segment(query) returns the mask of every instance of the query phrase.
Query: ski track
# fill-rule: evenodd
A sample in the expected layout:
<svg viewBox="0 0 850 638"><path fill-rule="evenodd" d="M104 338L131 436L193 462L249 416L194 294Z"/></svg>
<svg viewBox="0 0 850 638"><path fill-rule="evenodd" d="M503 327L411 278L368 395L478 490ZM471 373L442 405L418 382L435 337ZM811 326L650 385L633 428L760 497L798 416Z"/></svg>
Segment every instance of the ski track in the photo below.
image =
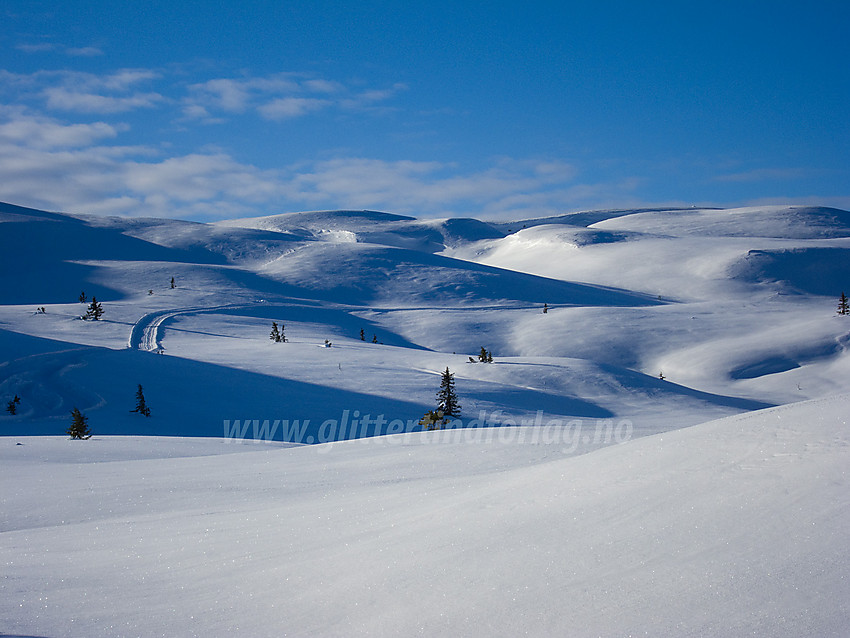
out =
<svg viewBox="0 0 850 638"><path fill-rule="evenodd" d="M250 308L267 304L263 302L256 302L254 303L237 303L214 306L180 308L154 312L143 315L132 327L128 341L128 348L152 352L162 349L162 330L165 323L177 317L182 316L229 310Z"/></svg>

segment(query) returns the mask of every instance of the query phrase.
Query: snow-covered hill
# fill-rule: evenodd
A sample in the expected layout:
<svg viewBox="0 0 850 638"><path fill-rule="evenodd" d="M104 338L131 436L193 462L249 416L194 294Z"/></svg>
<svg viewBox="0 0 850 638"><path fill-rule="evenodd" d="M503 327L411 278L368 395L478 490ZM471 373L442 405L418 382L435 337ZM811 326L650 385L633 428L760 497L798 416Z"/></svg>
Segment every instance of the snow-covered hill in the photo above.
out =
<svg viewBox="0 0 850 638"><path fill-rule="evenodd" d="M532 443L506 431L491 439L455 439L437 431L283 450L213 441L101 437L74 443L56 437L0 439L0 462L3 468L0 621L3 632L43 636L341 636L457 635L472 636L558 635L563 636L842 636L850 619L850 560L846 540L850 521L848 396L729 418L576 456L564 455L559 444Z"/></svg>
<svg viewBox="0 0 850 638"><path fill-rule="evenodd" d="M650 433L764 406L829 395L846 389L849 323L833 311L848 272L849 214L831 209L780 207L728 210L603 211L502 225L470 220L426 220L368 211L329 211L281 215L209 225L169 220L71 216L1 205L3 273L0 324L8 348L0 392L24 400L16 417L0 417L0 431L10 434L61 432L71 406L87 409L99 433L220 435L227 419L339 419L344 409L414 420L433 404L438 372L448 366L455 372L467 421L499 411L504 419L602 417L630 419L639 433ZM127 412L138 382L149 388L155 417L142 421ZM77 301L81 290L107 304L103 322L79 321L87 306ZM272 320L287 326L288 344L273 344L267 339ZM216 402L187 402L203 377ZM482 346L495 353L495 365L469 364ZM163 350L172 357L140 357L138 350Z"/></svg>
<svg viewBox="0 0 850 638"><path fill-rule="evenodd" d="M832 209L777 206L745 209L596 211L505 224L465 219L424 220L371 211L320 211L208 224L59 214L0 203L0 409L17 395L16 415L0 412L3 587L0 633L43 635L411 634L556 635L838 635L848 622L846 529L847 397L850 381L850 317L835 314L839 294L850 289L850 213ZM451 430L421 434L418 419L435 404L441 370L453 371L463 414ZM74 406L87 414L95 438L73 444L62 437ZM103 302L103 320L84 322L80 293ZM131 412L140 383L153 416ZM269 340L272 321L285 328L286 344ZM494 364L472 363L482 346L493 353Z"/></svg>

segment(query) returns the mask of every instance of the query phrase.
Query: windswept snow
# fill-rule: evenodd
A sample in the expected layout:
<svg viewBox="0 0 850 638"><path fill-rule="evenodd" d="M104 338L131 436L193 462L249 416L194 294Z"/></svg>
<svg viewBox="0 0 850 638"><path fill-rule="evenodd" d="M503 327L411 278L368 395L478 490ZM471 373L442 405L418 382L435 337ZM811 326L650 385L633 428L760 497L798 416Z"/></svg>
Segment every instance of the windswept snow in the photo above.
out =
<svg viewBox="0 0 850 638"><path fill-rule="evenodd" d="M559 445L519 443L517 436L453 442L438 432L287 449L176 441L166 454L144 440L105 437L72 444L53 438L4 439L0 451L4 470L0 556L4 569L0 610L4 631L46 636L417 635L513 636L519 635L786 636L841 636L850 618L850 554L845 550L850 511L847 470L850 457L847 396L725 419L576 456L563 455ZM92 450L111 462L95 462Z"/></svg>
<svg viewBox="0 0 850 638"><path fill-rule="evenodd" d="M594 211L506 223L461 219L424 220L372 211L318 211L209 224L59 214L0 204L0 409L18 395L17 415L0 412L0 557L0 634L52 636L177 635L590 635L761 636L842 635L850 625L847 482L850 318L836 314L838 296L850 290L850 213L828 208L777 206L724 210L690 209ZM422 433L417 421L435 402L440 372L453 371L463 414L448 430ZM72 442L63 437L73 406L87 414L95 438ZM143 385L151 418L132 412L137 385ZM105 307L101 322L82 320L92 295ZM285 330L286 344L269 340L272 321ZM493 353L494 364L473 363L482 346Z"/></svg>

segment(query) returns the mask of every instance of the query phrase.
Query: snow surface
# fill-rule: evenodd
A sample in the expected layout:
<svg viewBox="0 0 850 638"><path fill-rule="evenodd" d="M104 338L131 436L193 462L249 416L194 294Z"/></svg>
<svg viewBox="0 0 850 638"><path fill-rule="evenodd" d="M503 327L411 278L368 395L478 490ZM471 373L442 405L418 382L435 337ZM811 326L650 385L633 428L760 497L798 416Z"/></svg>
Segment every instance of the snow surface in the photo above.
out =
<svg viewBox="0 0 850 638"><path fill-rule="evenodd" d="M758 635L762 636L845 635L849 625L847 489L850 319L836 315L837 298L850 280L850 213L832 209L776 206L744 209L596 211L507 224L465 219L424 220L370 211L320 211L210 224L62 215L0 203L0 408L18 394L18 415L0 414L0 555L0 634L51 636L178 635ZM463 415L449 430L422 433L417 419L434 406L440 372L448 366L455 374ZM95 437L71 443L64 435L73 406L87 414ZM81 290L104 303L103 321L82 321ZM132 413L137 384L142 384L152 417ZM268 340L272 320L285 327L286 344ZM494 364L470 363L482 346L493 352Z"/></svg>
<svg viewBox="0 0 850 638"><path fill-rule="evenodd" d="M503 432L491 440L450 440L442 431L286 449L263 447L177 439L160 459L150 440L107 436L74 443L55 437L3 438L0 453L4 470L0 556L4 569L0 607L4 631L39 636L409 635L730 636L842 636L850 617L850 556L846 548L850 516L848 411L850 398L845 395L716 421L575 456L563 454L558 444L521 442Z"/></svg>

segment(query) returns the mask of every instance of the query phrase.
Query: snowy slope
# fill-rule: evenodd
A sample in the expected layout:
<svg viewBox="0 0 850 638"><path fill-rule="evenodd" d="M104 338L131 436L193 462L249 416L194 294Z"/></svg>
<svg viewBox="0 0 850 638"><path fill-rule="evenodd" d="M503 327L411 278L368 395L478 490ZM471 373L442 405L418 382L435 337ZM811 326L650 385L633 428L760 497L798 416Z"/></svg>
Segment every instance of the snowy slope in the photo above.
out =
<svg viewBox="0 0 850 638"><path fill-rule="evenodd" d="M179 635L570 635L760 636L841 635L850 624L847 484L850 318L835 313L839 292L850 287L848 212L817 208L773 207L727 210L598 211L500 224L463 219L423 220L365 210L298 213L209 225L169 220L70 216L0 204L0 408L18 394L18 414L0 413L0 634L52 636ZM434 405L440 371L453 371L463 415L449 430L422 433L417 419ZM85 411L96 436L82 443L63 437L73 406ZM82 321L81 291L104 302L103 321ZM143 384L151 418L132 412L138 383ZM269 341L272 320L285 328L286 344ZM482 346L494 353L493 364L470 363Z"/></svg>
<svg viewBox="0 0 850 638"><path fill-rule="evenodd" d="M494 225L474 219L462 218L425 220L373 211L316 211L303 213L294 213L220 222L215 225L230 228L242 228L270 230L330 241L371 243L428 252L436 252L447 247L478 240L499 238L505 235Z"/></svg>
<svg viewBox="0 0 850 638"><path fill-rule="evenodd" d="M540 635L765 636L841 636L850 622L850 557L845 546L850 514L847 470L850 459L849 398L845 396L734 417L573 456L544 435L535 442L508 429L491 438L453 439L439 432L285 449L183 440L162 448L145 439L99 438L73 444L54 438L0 439L2 466L0 632L43 636L411 635L492 636Z"/></svg>
<svg viewBox="0 0 850 638"><path fill-rule="evenodd" d="M785 207L723 211L606 211L500 225L468 220L425 220L367 211L330 211L281 215L209 225L167 220L70 216L2 205L0 223L4 274L0 326L7 349L0 385L4 402L17 394L24 400L17 417L0 416L0 433L60 433L73 405L88 411L100 433L221 435L226 419L312 419L309 435L317 438L316 426L347 411L411 420L433 405L439 371L449 366L456 375L466 421L496 414L507 420L594 418L630 419L637 434L647 434L765 406L833 394L846 389L850 324L834 314L835 299L816 295L840 284L846 276L847 215L838 210ZM138 382L148 387L155 410L151 422L128 414ZM76 301L81 289L107 303L103 322L79 321L87 306ZM271 320L287 325L289 344L273 344L267 340ZM204 379L217 402L181 400L198 392L198 379ZM484 346L496 355L496 363L486 366L467 363ZM126 350L164 350L169 356L151 359ZM318 348L327 339L334 348Z"/></svg>

